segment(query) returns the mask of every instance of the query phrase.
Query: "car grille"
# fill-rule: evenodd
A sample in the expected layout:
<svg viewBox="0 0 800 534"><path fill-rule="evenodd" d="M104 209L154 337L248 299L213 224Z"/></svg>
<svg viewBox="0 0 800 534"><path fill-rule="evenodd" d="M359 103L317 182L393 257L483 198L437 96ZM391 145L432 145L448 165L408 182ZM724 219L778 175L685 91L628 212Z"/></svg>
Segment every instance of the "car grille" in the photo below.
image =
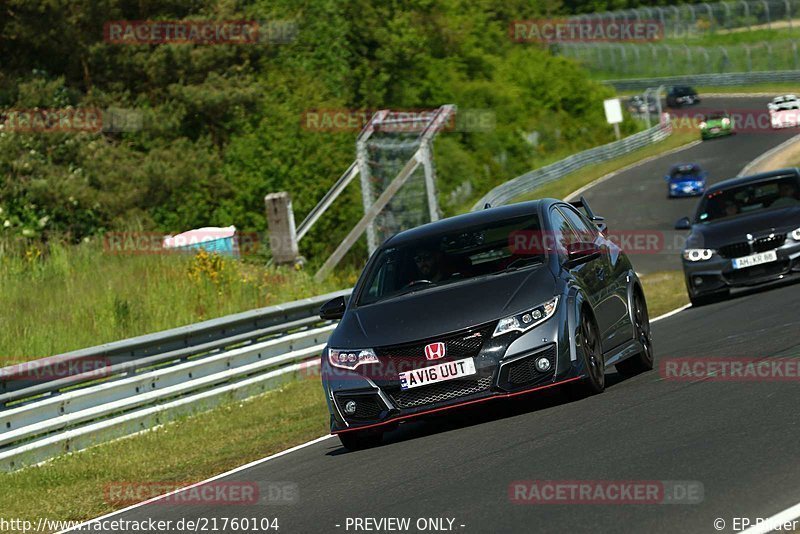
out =
<svg viewBox="0 0 800 534"><path fill-rule="evenodd" d="M555 369L556 350L555 345L552 345L544 350L531 355L508 364L508 376L507 381L512 386L516 386L535 383L543 378L553 374ZM535 360L541 357L545 357L549 360L551 365L549 370L543 373L537 370L535 364Z"/></svg>
<svg viewBox="0 0 800 534"><path fill-rule="evenodd" d="M779 234L773 236L760 238L755 240L752 246L752 253L750 244L747 242L740 242L720 247L718 251L721 256L725 258L736 258L746 256L751 254L773 250L783 245L786 239L786 234Z"/></svg>
<svg viewBox="0 0 800 534"><path fill-rule="evenodd" d="M455 380L427 385L407 390L391 393L391 397L399 408L412 408L445 401L487 390L491 387L491 377L483 377L478 379L464 380Z"/></svg>
<svg viewBox="0 0 800 534"><path fill-rule="evenodd" d="M416 369L427 365L424 348L428 344L434 342L444 342L446 357L431 363L442 363L463 358L474 357L478 355L485 341L489 339L494 330L496 322L492 322L453 334L436 338L399 345L380 347L375 348L377 356L384 362L393 364L393 368L400 370Z"/></svg>

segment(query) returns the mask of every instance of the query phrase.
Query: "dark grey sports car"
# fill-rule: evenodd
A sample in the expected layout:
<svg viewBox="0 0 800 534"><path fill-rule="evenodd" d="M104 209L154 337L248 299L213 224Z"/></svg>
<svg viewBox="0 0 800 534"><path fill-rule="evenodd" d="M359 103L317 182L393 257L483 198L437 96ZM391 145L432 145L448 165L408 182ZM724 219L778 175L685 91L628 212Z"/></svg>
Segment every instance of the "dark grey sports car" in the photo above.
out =
<svg viewBox="0 0 800 534"><path fill-rule="evenodd" d="M686 285L693 305L701 305L727 296L732 288L755 285L785 278L800 273L800 172L796 167L724 181L708 189L698 207L693 219L685 217L676 223L676 229L692 229L682 254Z"/></svg>
<svg viewBox="0 0 800 534"><path fill-rule="evenodd" d="M411 418L472 404L562 385L580 396L604 391L606 368L615 364L619 372L632 374L653 368L653 356L648 315L642 287L626 255L604 235L602 219L594 216L584 200L575 204L587 211L583 215L574 205L547 199L494 208L446 219L397 234L385 242L369 260L348 302L340 297L324 305L319 314L325 319L341 319L322 356L322 379L331 417L331 432L338 434L344 446L352 449L379 443L382 433Z"/></svg>

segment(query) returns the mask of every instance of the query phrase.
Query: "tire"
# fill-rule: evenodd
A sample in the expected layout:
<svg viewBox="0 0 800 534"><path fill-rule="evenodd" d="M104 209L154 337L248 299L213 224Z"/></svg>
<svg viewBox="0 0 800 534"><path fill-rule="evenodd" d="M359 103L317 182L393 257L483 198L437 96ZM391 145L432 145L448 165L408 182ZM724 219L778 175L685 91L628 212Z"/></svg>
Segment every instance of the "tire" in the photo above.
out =
<svg viewBox="0 0 800 534"><path fill-rule="evenodd" d="M352 451L365 449L374 447L380 444L382 440L383 432L378 432L374 431L370 432L366 431L352 431L348 432L339 433L338 436L343 447Z"/></svg>
<svg viewBox="0 0 800 534"><path fill-rule="evenodd" d="M642 351L636 355L616 364L615 368L622 375L627 376L631 376L654 369L654 357L651 332L649 318L646 301L638 291L634 293L633 305L634 327L636 337L642 346Z"/></svg>
<svg viewBox="0 0 800 534"><path fill-rule="evenodd" d="M567 392L569 396L576 399L602 393L605 388L605 361L600 340L600 336L595 322L589 313L581 313L580 337L576 342L580 346L583 357L586 376L581 380L567 384Z"/></svg>
<svg viewBox="0 0 800 534"><path fill-rule="evenodd" d="M727 290L704 294L695 296L689 295L691 303L693 307L699 307L715 303L724 300L729 297L731 291Z"/></svg>

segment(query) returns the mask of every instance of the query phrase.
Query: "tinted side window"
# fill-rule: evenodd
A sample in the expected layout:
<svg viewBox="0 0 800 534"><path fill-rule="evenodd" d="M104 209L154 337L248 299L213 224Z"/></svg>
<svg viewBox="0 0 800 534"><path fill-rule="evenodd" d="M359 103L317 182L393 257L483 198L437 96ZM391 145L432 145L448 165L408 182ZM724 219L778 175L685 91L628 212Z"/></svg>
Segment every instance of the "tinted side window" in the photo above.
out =
<svg viewBox="0 0 800 534"><path fill-rule="evenodd" d="M562 213L553 207L550 212L550 219L552 230L554 234L552 240L555 244L558 253L562 258L566 258L567 252L567 246L571 243L578 242L577 238L573 230Z"/></svg>
<svg viewBox="0 0 800 534"><path fill-rule="evenodd" d="M572 208L566 206L562 206L559 208L575 230L576 230L581 241L593 241L597 235L598 231L595 225Z"/></svg>

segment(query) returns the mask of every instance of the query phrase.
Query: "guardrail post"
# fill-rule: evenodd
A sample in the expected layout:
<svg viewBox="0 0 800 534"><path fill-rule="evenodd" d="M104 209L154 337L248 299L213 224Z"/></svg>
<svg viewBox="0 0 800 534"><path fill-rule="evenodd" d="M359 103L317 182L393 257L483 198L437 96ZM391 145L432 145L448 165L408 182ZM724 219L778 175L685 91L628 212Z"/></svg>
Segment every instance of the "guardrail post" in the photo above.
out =
<svg viewBox="0 0 800 534"><path fill-rule="evenodd" d="M287 192L279 192L266 195L264 200L267 214L269 233L269 239L273 260L277 264L293 264L299 261L299 253L294 218L290 196Z"/></svg>

